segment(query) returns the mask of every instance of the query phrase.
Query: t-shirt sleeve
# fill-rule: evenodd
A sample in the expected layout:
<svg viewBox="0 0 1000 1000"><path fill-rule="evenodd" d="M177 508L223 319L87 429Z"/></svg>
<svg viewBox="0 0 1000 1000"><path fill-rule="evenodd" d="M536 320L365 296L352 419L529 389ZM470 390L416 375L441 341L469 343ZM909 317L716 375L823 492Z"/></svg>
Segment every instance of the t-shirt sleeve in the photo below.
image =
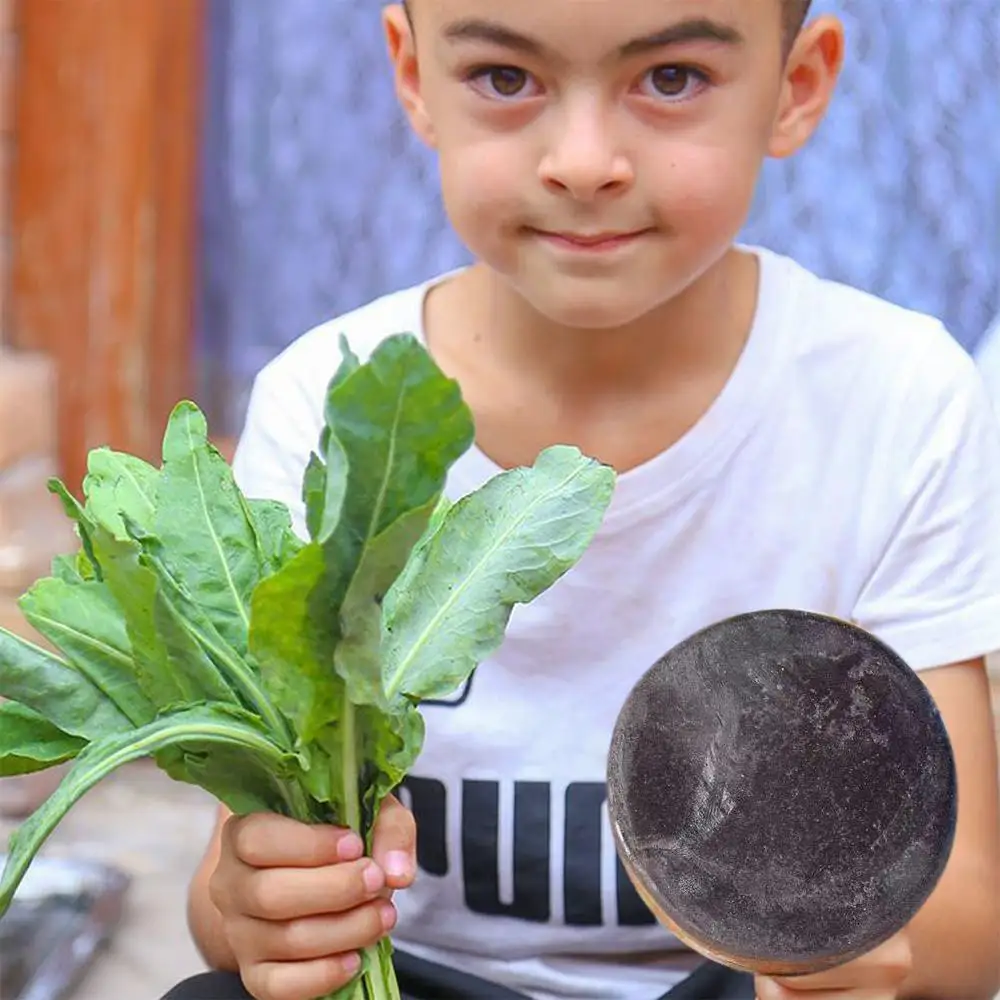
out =
<svg viewBox="0 0 1000 1000"><path fill-rule="evenodd" d="M930 352L910 385L905 405L898 417L893 455L879 456L879 462L891 471L882 476L881 496L872 499L886 512L881 551L857 601L853 619L888 643L916 670L972 659L1000 650L1000 425L972 359L955 343Z"/></svg>
<svg viewBox="0 0 1000 1000"><path fill-rule="evenodd" d="M234 476L242 492L249 498L281 501L289 507L294 530L303 540L307 538L304 504L302 500L302 479L311 454L318 445L322 419L318 406L313 404L307 391L280 369L266 368L257 375L251 391L245 422L233 461Z"/></svg>

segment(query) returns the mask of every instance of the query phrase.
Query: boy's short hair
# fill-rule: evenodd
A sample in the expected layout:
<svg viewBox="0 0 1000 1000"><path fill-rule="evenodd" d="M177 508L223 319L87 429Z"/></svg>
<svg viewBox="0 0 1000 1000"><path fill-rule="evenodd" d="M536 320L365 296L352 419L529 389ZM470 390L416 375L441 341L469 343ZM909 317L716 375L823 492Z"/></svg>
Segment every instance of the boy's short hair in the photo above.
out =
<svg viewBox="0 0 1000 1000"><path fill-rule="evenodd" d="M783 0L785 32L787 40L794 39L803 26L813 0ZM413 0L401 0L402 5L412 26L411 4Z"/></svg>

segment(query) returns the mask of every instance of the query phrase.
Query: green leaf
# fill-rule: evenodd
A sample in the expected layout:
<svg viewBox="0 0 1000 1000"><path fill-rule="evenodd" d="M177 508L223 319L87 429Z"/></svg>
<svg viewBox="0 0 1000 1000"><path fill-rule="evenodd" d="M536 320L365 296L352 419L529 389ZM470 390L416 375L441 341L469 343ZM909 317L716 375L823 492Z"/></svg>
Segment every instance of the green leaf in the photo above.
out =
<svg viewBox="0 0 1000 1000"><path fill-rule="evenodd" d="M428 539L438 530L444 521L454 504L446 495L442 495L439 500L437 505L434 510L426 529L426 535Z"/></svg>
<svg viewBox="0 0 1000 1000"><path fill-rule="evenodd" d="M162 546L159 539L146 533L122 511L122 522L130 537L122 541L85 516L83 522L102 569L105 583L116 602L126 626L138 683L143 694L160 709L196 704L207 700L239 705L239 692L245 695L246 706L260 710L266 719L278 721L276 714L260 704L261 691L254 678L252 669L220 636L203 608L192 599L180 581L172 576L160 557Z"/></svg>
<svg viewBox="0 0 1000 1000"><path fill-rule="evenodd" d="M16 890L36 853L70 808L89 790L120 766L143 757L156 755L168 748L183 745L238 747L268 761L279 771L287 767L287 756L260 727L250 723L244 713L234 713L218 707L200 707L191 710L163 717L140 729L110 736L92 743L81 752L56 792L11 837L6 867L0 880L0 917L8 909Z"/></svg>
<svg viewBox="0 0 1000 1000"><path fill-rule="evenodd" d="M148 463L134 456L114 451L106 447L92 450L88 457L88 472L83 481L86 511L92 519L115 537L122 540L127 537L122 516L124 514L147 530L153 526L159 471Z"/></svg>
<svg viewBox="0 0 1000 1000"><path fill-rule="evenodd" d="M340 610L341 637L334 651L334 663L338 673L347 685L348 695L353 703L387 707L382 687L381 664L381 627L382 605L385 596L405 565L412 550L427 526L433 508L430 504L402 516L372 541L365 549L358 569L349 586Z"/></svg>
<svg viewBox="0 0 1000 1000"><path fill-rule="evenodd" d="M304 494L312 507L310 531L319 538L332 525L334 530L325 544L311 543L278 573L258 586L252 602L250 650L259 664L269 693L307 743L343 709L344 693L334 674L342 624L353 630L338 665L360 701L377 698L371 629L373 601L381 596L404 563L407 549L420 537L440 497L450 465L470 446L473 435L472 420L455 383L444 376L414 338L401 335L381 343L367 365L356 367L348 355L327 396L325 443L334 468L315 461L305 477ZM346 488L331 492L329 477L346 472ZM366 561L366 552L384 532L386 536ZM351 590L364 564L363 578Z"/></svg>
<svg viewBox="0 0 1000 1000"><path fill-rule="evenodd" d="M378 700L377 641L371 626L378 621L375 606L405 562L408 548L421 536L443 490L448 468L472 444L472 421L454 382L446 378L414 339L403 336L383 341L366 366L356 367L347 357L328 394L325 443L334 468L314 462L303 489L313 508L310 531L319 538L332 525L333 530L326 544L309 546L278 574L262 584L253 597L251 650L265 676L268 689L305 742L310 740L343 709L344 694L334 670L350 680L353 698L360 702ZM332 502L328 477L346 473L346 488L337 487ZM338 654L342 626L349 629L345 648Z"/></svg>
<svg viewBox="0 0 1000 1000"><path fill-rule="evenodd" d="M260 563L260 574L262 579L278 571L302 549L303 543L294 532L290 512L287 506L279 502L266 500L252 499L246 501L251 523L256 537Z"/></svg>
<svg viewBox="0 0 1000 1000"><path fill-rule="evenodd" d="M191 632L191 627L176 606L169 581L162 581L136 541L119 541L98 525L93 525L92 536L106 583L118 606L126 627L140 689L148 700L161 709L199 703L207 700L235 703L236 697L202 646Z"/></svg>
<svg viewBox="0 0 1000 1000"><path fill-rule="evenodd" d="M187 591L182 582L173 578L161 557L161 546L156 538L146 538L140 565L153 574L157 584L156 633L164 642L168 655L191 680L193 693L186 695L185 704L204 700L240 703L260 717L276 737L288 742L292 738L287 726L268 697L257 664L247 655L242 655L232 648L220 634L206 611Z"/></svg>
<svg viewBox="0 0 1000 1000"><path fill-rule="evenodd" d="M53 724L68 734L90 740L112 733L132 731L133 726L127 716L90 680L60 658L4 629L0 629L0 696L22 704L44 716Z"/></svg>
<svg viewBox="0 0 1000 1000"><path fill-rule="evenodd" d="M299 753L303 760L303 765L300 780L312 800L323 808L317 813L317 821L337 826L343 826L344 808L341 798L341 747L338 722L334 721L320 730L313 739L299 748Z"/></svg>
<svg viewBox="0 0 1000 1000"><path fill-rule="evenodd" d="M102 579L102 570L93 547L92 533L93 521L79 502L60 480L53 478L48 481L49 492L56 496L60 501L66 514L74 523L76 531L81 541L82 549L86 559L90 566L90 572L96 579Z"/></svg>
<svg viewBox="0 0 1000 1000"><path fill-rule="evenodd" d="M140 547L133 540L116 536L111 530L100 525L82 508L73 508L67 500L67 509L74 509L80 534L88 540L89 557L99 573L98 579L106 588L117 607L125 629L139 687L144 696L155 705L162 706L199 700L196 685L187 684L187 663L180 663L180 671L175 671L163 640L156 628L157 583L153 574L139 563Z"/></svg>
<svg viewBox="0 0 1000 1000"><path fill-rule="evenodd" d="M310 539L315 541L321 529L321 522L325 512L324 508L327 482L325 465L319 455L312 452L304 473L300 498L304 503L306 510L306 524Z"/></svg>
<svg viewBox="0 0 1000 1000"><path fill-rule="evenodd" d="M384 982L388 997L399 997L399 989L392 956L394 950L391 938L383 937L376 946L378 958L378 975L380 980Z"/></svg>
<svg viewBox="0 0 1000 1000"><path fill-rule="evenodd" d="M355 370L327 394L325 417L341 443L348 460L348 487L342 520L345 531L338 531L338 549L354 555L349 564L356 567L364 542L377 536L406 513L439 498L450 467L471 445L475 434L471 414L462 400L457 383L444 375L415 338L404 334L384 340L372 355L369 363Z"/></svg>
<svg viewBox="0 0 1000 1000"><path fill-rule="evenodd" d="M331 387L337 386L361 367L360 360L350 347L347 337L341 333L338 342L342 357L341 362L331 382Z"/></svg>
<svg viewBox="0 0 1000 1000"><path fill-rule="evenodd" d="M402 711L386 712L373 706L357 706L345 701L336 717L301 751L306 763L301 776L302 783L316 804L325 804L326 808L316 813L315 821L354 829L367 838L370 851L370 838L378 808L385 797L397 787L419 756L424 741L424 720L414 705L406 704Z"/></svg>
<svg viewBox="0 0 1000 1000"><path fill-rule="evenodd" d="M261 560L257 545L257 537L245 502L234 481L231 467L208 441L206 420L200 410L192 403L182 402L173 410L163 441L163 463L151 533L160 541L160 559L211 620L216 630L239 655L247 650L250 596L261 577Z"/></svg>
<svg viewBox="0 0 1000 1000"><path fill-rule="evenodd" d="M19 601L19 605L29 623L64 654L70 663L113 703L136 726L153 720L157 713L155 705L140 690L127 629L118 606L105 584L94 581L83 581L73 584L57 578L43 578L35 583Z"/></svg>
<svg viewBox="0 0 1000 1000"><path fill-rule="evenodd" d="M326 425L341 445L347 461L347 488L336 529L324 547L329 581L330 611L338 611L369 544L406 514L429 506L427 517L441 495L450 466L470 447L474 434L472 419L455 382L444 376L421 345L412 336L402 335L383 340L368 362L333 384L326 401Z"/></svg>
<svg viewBox="0 0 1000 1000"><path fill-rule="evenodd" d="M191 741L178 761L158 761L162 769L175 780L202 788L237 815L264 812L283 815L292 815L288 790L282 777L275 773L273 762L256 756L246 749L221 746L203 746L196 741ZM284 771L288 776L294 772L288 766ZM309 817L293 816L303 820Z"/></svg>
<svg viewBox="0 0 1000 1000"><path fill-rule="evenodd" d="M318 454L314 453L308 463L303 481L302 499L305 504L307 526L311 540L325 544L332 535L339 521L347 488L348 459L333 427L327 422L322 431ZM360 367L359 359L351 350L345 337L341 334L340 341L342 360L327 388L328 395Z"/></svg>
<svg viewBox="0 0 1000 1000"><path fill-rule="evenodd" d="M329 383L327 387L327 395L361 367L360 360L350 347L347 337L342 333L339 338L339 345L342 357L341 362ZM332 431L331 426L327 421L323 428L320 441L320 453L326 453L328 438Z"/></svg>
<svg viewBox="0 0 1000 1000"><path fill-rule="evenodd" d="M441 698L455 690L501 643L514 604L530 602L578 562L598 530L614 490L615 478L612 469L583 457L576 448L559 446L543 451L532 468L516 469L496 476L482 488L458 501L448 512L437 531L413 557L387 595L383 607L383 683L389 700Z"/></svg>
<svg viewBox="0 0 1000 1000"><path fill-rule="evenodd" d="M87 745L87 741L65 733L38 713L16 702L5 702L0 705L0 778L32 773L52 767L74 758Z"/></svg>
<svg viewBox="0 0 1000 1000"><path fill-rule="evenodd" d="M333 664L335 613L327 588L327 570L322 549L317 544L308 544L280 571L260 583L252 597L250 651L259 668L267 695L292 725L302 742L310 742L323 726L339 716L344 698L343 684L336 675Z"/></svg>
<svg viewBox="0 0 1000 1000"><path fill-rule="evenodd" d="M336 717L323 728L303 751L306 764L300 779L316 803L326 804L328 808L315 816L315 820L353 829L370 838L378 807L386 796L400 783L421 752L424 738L424 720L414 705L406 704L401 711L386 712L374 706L356 705L344 700Z"/></svg>
<svg viewBox="0 0 1000 1000"><path fill-rule="evenodd" d="M67 554L58 555L53 558L51 568L51 576L70 584L76 584L95 579L93 572L93 565L83 552L80 551L71 555Z"/></svg>
<svg viewBox="0 0 1000 1000"><path fill-rule="evenodd" d="M388 713L372 708L363 708L360 728L363 736L359 755L365 763L361 775L361 802L363 828L370 831L374 824L378 809L385 797L397 787L416 762L423 748L425 729L424 719L415 705L406 702L397 712Z"/></svg>
<svg viewBox="0 0 1000 1000"><path fill-rule="evenodd" d="M289 815L305 821L311 819L311 810L306 807L306 800L295 784L301 775L301 761L289 752L279 764L271 753L264 754L247 747L208 743L192 739L157 755L157 763L174 780L195 785L207 791L239 816L261 811ZM262 724L254 716L239 709L227 708L226 714L257 729Z"/></svg>
<svg viewBox="0 0 1000 1000"><path fill-rule="evenodd" d="M379 800L394 790L416 763L422 750L425 733L424 719L415 703L406 703L403 707L386 716L386 724L391 731L391 737L382 738L378 748L373 748L373 758L378 764L383 782L379 791Z"/></svg>
<svg viewBox="0 0 1000 1000"><path fill-rule="evenodd" d="M347 490L348 474L348 460L340 441L328 427L322 444L323 456L313 454L307 467L303 483L303 499L306 506L307 526L311 539L323 545L332 537L339 523Z"/></svg>

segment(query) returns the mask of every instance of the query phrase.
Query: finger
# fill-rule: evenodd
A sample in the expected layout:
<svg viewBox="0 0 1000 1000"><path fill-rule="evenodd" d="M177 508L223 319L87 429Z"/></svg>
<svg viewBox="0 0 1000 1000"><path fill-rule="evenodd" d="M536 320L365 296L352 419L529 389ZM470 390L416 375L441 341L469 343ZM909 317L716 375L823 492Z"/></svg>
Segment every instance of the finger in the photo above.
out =
<svg viewBox="0 0 1000 1000"><path fill-rule="evenodd" d="M364 846L359 836L351 831L325 825L311 825L273 814L255 814L245 817L229 817L223 829L223 848L246 864L256 868L281 867L318 867L357 859L363 854Z"/></svg>
<svg viewBox="0 0 1000 1000"><path fill-rule="evenodd" d="M269 921L281 921L346 912L376 898L385 888L385 877L380 867L369 858L354 862L345 862L321 868L272 868L248 869L246 877L235 882L230 888L230 898L235 909L243 915Z"/></svg>
<svg viewBox="0 0 1000 1000"><path fill-rule="evenodd" d="M236 955L251 956L254 962L301 962L361 951L377 944L396 924L396 911L391 903L379 900L344 914L308 918L277 923L268 921L244 919L231 926L228 936Z"/></svg>
<svg viewBox="0 0 1000 1000"><path fill-rule="evenodd" d="M874 990L876 996L894 996L897 988L908 976L912 969L912 952L908 937L904 934L900 934L855 960L816 974L793 977L776 977L776 981L794 996L807 993L811 1000L821 991L852 990Z"/></svg>
<svg viewBox="0 0 1000 1000"><path fill-rule="evenodd" d="M849 995L850 1000L898 1000L898 992L892 990L876 989L852 989L848 991L842 989L822 990L816 991L810 990L802 992L794 992L786 991L775 993L769 993L762 990L757 993L756 1000L845 1000L845 995Z"/></svg>
<svg viewBox="0 0 1000 1000"><path fill-rule="evenodd" d="M787 991L782 985L775 980L769 977L757 976L754 981L755 983L755 1000L794 1000L793 995Z"/></svg>
<svg viewBox="0 0 1000 1000"><path fill-rule="evenodd" d="M353 954L330 957L303 963L264 963L250 967L242 975L244 985L256 1000L310 1000L336 992L352 980L360 968L360 956Z"/></svg>
<svg viewBox="0 0 1000 1000"><path fill-rule="evenodd" d="M833 987L806 983L788 979L780 981L764 977L758 977L755 981L755 1000L843 1000L848 990L851 1000L896 1000L898 994L894 989L881 987Z"/></svg>
<svg viewBox="0 0 1000 1000"><path fill-rule="evenodd" d="M385 872L387 885L392 889L408 887L413 881L416 871L416 826L411 812L407 809L393 796L388 796L383 802L374 826L372 856Z"/></svg>

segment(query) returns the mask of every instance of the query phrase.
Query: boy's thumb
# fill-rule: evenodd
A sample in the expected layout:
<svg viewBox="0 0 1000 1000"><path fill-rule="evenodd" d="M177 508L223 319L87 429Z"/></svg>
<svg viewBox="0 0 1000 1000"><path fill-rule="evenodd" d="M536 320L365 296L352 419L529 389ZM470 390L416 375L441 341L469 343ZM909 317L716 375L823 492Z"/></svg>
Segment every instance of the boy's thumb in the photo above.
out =
<svg viewBox="0 0 1000 1000"><path fill-rule="evenodd" d="M404 888L412 882L416 869L416 827L412 813L393 796L388 796L382 803L374 828L372 846L372 857L385 873L388 885L393 888Z"/></svg>

